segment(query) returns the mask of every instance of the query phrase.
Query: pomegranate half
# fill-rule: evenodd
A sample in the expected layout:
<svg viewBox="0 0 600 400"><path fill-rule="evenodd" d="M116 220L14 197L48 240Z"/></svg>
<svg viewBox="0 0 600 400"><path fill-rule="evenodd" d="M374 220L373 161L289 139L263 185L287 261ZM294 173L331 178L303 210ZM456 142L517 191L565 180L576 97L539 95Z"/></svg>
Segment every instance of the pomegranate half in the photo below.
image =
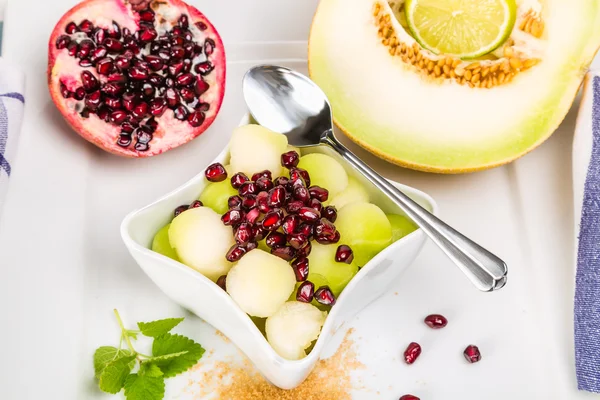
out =
<svg viewBox="0 0 600 400"><path fill-rule="evenodd" d="M224 96L226 68L224 46L218 33L208 19L197 9L179 0L86 0L69 10L55 26L49 41L48 82L51 97L63 116L77 133L87 140L108 152L127 157L147 157L159 154L188 142L202 133L211 125L218 113Z"/></svg>

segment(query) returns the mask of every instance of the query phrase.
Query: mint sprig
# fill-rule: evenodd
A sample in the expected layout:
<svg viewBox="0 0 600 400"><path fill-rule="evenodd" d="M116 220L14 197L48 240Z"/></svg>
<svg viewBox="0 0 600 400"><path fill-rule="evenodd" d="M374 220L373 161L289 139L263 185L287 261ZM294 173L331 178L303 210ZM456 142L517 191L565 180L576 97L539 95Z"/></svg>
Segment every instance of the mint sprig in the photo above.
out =
<svg viewBox="0 0 600 400"><path fill-rule="evenodd" d="M204 353L202 346L187 337L169 332L185 319L174 318L138 323L139 331L126 329L116 308L114 312L121 330L119 347L103 346L98 348L94 355L94 370L100 389L105 392L115 394L124 389L126 400L162 400L165 392L165 379L179 374L187 370L197 363ZM132 341L137 339L138 334L153 338L152 351L151 355L142 354L133 347ZM128 347L122 349L124 343Z"/></svg>

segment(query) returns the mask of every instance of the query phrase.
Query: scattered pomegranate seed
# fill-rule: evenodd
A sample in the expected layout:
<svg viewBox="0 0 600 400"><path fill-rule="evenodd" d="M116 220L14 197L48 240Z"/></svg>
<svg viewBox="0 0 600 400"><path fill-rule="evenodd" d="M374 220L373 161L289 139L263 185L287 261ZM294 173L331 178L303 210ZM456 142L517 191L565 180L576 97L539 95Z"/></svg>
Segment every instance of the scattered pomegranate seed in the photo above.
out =
<svg viewBox="0 0 600 400"><path fill-rule="evenodd" d="M470 346L467 346L463 353L466 360L470 363L475 363L480 361L481 359L481 354L477 346L473 345L468 345Z"/></svg>
<svg viewBox="0 0 600 400"><path fill-rule="evenodd" d="M236 262L240 260L247 251L247 249L237 244L232 246L226 255L226 259L231 262Z"/></svg>
<svg viewBox="0 0 600 400"><path fill-rule="evenodd" d="M310 177L307 171L303 169L299 168L294 168L290 170L290 179L292 182L301 179L301 180L306 187L310 187Z"/></svg>
<svg viewBox="0 0 600 400"><path fill-rule="evenodd" d="M264 177L269 179L270 181L272 178L272 173L268 170L263 170L252 175L252 181L256 182L258 179Z"/></svg>
<svg viewBox="0 0 600 400"><path fill-rule="evenodd" d="M314 234L316 239L322 241L328 242L332 241L335 237L336 232L336 227L328 220L322 217L321 220L315 224L314 229Z"/></svg>
<svg viewBox="0 0 600 400"><path fill-rule="evenodd" d="M256 183L250 182L244 182L240 187L238 191L241 196L244 197L250 194L256 194L258 193L258 189L255 184Z"/></svg>
<svg viewBox="0 0 600 400"><path fill-rule="evenodd" d="M286 236L279 232L274 231L276 232L272 232L266 237L265 242L268 247L272 248L281 247L286 245Z"/></svg>
<svg viewBox="0 0 600 400"><path fill-rule="evenodd" d="M304 281L298 288L296 295L296 300L300 302L310 303L313 300L314 296L314 285L313 283L309 281Z"/></svg>
<svg viewBox="0 0 600 400"><path fill-rule="evenodd" d="M283 213L279 210L275 210L267 213L264 218L262 222L262 227L266 230L270 231L274 231L278 229L281 225L283 220Z"/></svg>
<svg viewBox="0 0 600 400"><path fill-rule="evenodd" d="M295 249L289 246L281 246L283 247L280 247L272 248L270 253L281 258L287 261L291 261L295 256L296 254Z"/></svg>
<svg viewBox="0 0 600 400"><path fill-rule="evenodd" d="M285 189L281 186L277 186L269 191L268 196L268 202L267 204L271 207L280 207L284 204L286 195L286 193Z"/></svg>
<svg viewBox="0 0 600 400"><path fill-rule="evenodd" d="M299 257L307 257L310 255L312 248L311 242L309 240L306 245L296 251L296 256Z"/></svg>
<svg viewBox="0 0 600 400"><path fill-rule="evenodd" d="M176 217L183 212L189 209L189 205L182 205L178 207L174 210L174 217Z"/></svg>
<svg viewBox="0 0 600 400"><path fill-rule="evenodd" d="M408 394L400 397L399 400L420 400L420 398L413 395Z"/></svg>
<svg viewBox="0 0 600 400"><path fill-rule="evenodd" d="M308 276L309 272L309 259L304 256L299 257L292 262L292 267L296 276L297 282L302 282L306 280Z"/></svg>
<svg viewBox="0 0 600 400"><path fill-rule="evenodd" d="M308 224L301 224L297 229L298 233L301 233L307 237L309 237L310 238L313 234L313 226Z"/></svg>
<svg viewBox="0 0 600 400"><path fill-rule="evenodd" d="M425 324L429 326L430 328L435 329L439 329L443 328L447 325L448 321L447 320L444 316L437 314L433 314L428 316L424 319Z"/></svg>
<svg viewBox="0 0 600 400"><path fill-rule="evenodd" d="M312 208L308 207L302 207L298 210L298 214L301 219L308 222L315 222L319 220L320 218L320 213L316 210Z"/></svg>
<svg viewBox="0 0 600 400"><path fill-rule="evenodd" d="M245 215L243 211L238 209L232 209L228 211L221 217L221 219L224 224L225 225L229 226L234 225L234 226L242 222L244 218Z"/></svg>
<svg viewBox="0 0 600 400"><path fill-rule="evenodd" d="M353 252L352 250L349 246L345 245L341 245L337 247L335 258L336 262L351 264L354 258Z"/></svg>
<svg viewBox="0 0 600 400"><path fill-rule="evenodd" d="M322 202L327 201L329 196L327 195L329 194L328 190L316 185L312 186L308 189L311 197L316 199Z"/></svg>
<svg viewBox="0 0 600 400"><path fill-rule="evenodd" d="M242 200L238 195L234 195L234 196L229 197L228 202L228 206L230 209L235 208L240 206L242 202Z"/></svg>
<svg viewBox="0 0 600 400"><path fill-rule="evenodd" d="M245 245L252 240L254 236L252 226L248 223L241 223L238 228L235 232L234 237L235 241L240 245Z"/></svg>
<svg viewBox="0 0 600 400"><path fill-rule="evenodd" d="M330 237L316 237L316 241L321 244L331 244L338 243L340 239L340 235L339 231L336 231L333 237L329 238Z"/></svg>
<svg viewBox="0 0 600 400"><path fill-rule="evenodd" d="M420 355L422 350L421 346L417 343L415 342L411 342L408 346L404 352L404 359L406 363L410 365L414 363Z"/></svg>
<svg viewBox="0 0 600 400"><path fill-rule="evenodd" d="M256 199L257 201L257 206L260 211L261 212L266 214L267 213L271 210L271 208L268 204L268 198L269 196L267 192L259 192Z"/></svg>
<svg viewBox="0 0 600 400"><path fill-rule="evenodd" d="M268 231L265 231L260 225L257 225L253 226L253 233L255 241L259 241L263 239L268 233ZM253 209L255 210L251 210L248 214L249 215L257 209Z"/></svg>
<svg viewBox="0 0 600 400"><path fill-rule="evenodd" d="M285 217L282 224L282 228L284 233L288 235L295 233L295 232L297 228L300 224L300 218L296 215L290 214Z"/></svg>
<svg viewBox="0 0 600 400"><path fill-rule="evenodd" d="M216 283L220 287L224 290L226 291L226 275L223 275L219 277Z"/></svg>
<svg viewBox="0 0 600 400"><path fill-rule="evenodd" d="M189 209L194 208L198 208L203 206L203 204L200 200L196 200L190 204Z"/></svg>
<svg viewBox="0 0 600 400"><path fill-rule="evenodd" d="M281 186L285 187L287 186L289 182L289 178L283 176L276 178L273 182L275 186Z"/></svg>
<svg viewBox="0 0 600 400"><path fill-rule="evenodd" d="M231 184L233 188L238 189L240 188L242 184L249 181L249 178L243 173L235 173L231 178Z"/></svg>
<svg viewBox="0 0 600 400"><path fill-rule="evenodd" d="M318 303L325 305L329 305L333 306L335 304L336 300L334 295L329 286L322 286L318 288L314 294L314 297Z"/></svg>
<svg viewBox="0 0 600 400"><path fill-rule="evenodd" d="M287 204L286 209L288 212L289 213L297 213L304 205L305 204L301 201L297 200L293 201L292 201Z"/></svg>
<svg viewBox="0 0 600 400"><path fill-rule="evenodd" d="M221 182L227 178L227 172L224 167L221 163L215 163L208 166L205 172L206 179L212 182Z"/></svg>
<svg viewBox="0 0 600 400"><path fill-rule="evenodd" d="M267 177L261 177L255 182L260 191L267 191L271 190L274 186L273 182Z"/></svg>
<svg viewBox="0 0 600 400"><path fill-rule="evenodd" d="M286 168L290 169L295 167L298 165L300 157L298 153L295 151L290 151L283 154L282 153L281 160L281 165Z"/></svg>
<svg viewBox="0 0 600 400"><path fill-rule="evenodd" d="M247 210L249 210L255 207L257 203L256 198L256 196L252 195L247 195L242 201L242 207Z"/></svg>
<svg viewBox="0 0 600 400"><path fill-rule="evenodd" d="M322 204L318 199L314 198L311 198L308 204L309 208L310 207L320 212L321 212L323 208Z"/></svg>
<svg viewBox="0 0 600 400"><path fill-rule="evenodd" d="M306 204L310 201L310 194L307 188L303 186L298 186L294 188L294 198Z"/></svg>

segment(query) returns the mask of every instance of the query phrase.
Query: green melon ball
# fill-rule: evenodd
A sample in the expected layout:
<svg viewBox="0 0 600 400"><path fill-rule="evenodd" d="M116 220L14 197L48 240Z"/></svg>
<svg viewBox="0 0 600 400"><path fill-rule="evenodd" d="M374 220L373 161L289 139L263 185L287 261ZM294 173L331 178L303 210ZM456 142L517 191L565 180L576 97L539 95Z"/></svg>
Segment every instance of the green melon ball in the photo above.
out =
<svg viewBox="0 0 600 400"><path fill-rule="evenodd" d="M312 250L309 256L309 274L318 275L324 277L335 296L338 296L358 271L358 265L354 262L349 264L336 262L335 257L338 244L331 244L325 245L315 242L312 246ZM313 282L315 285L315 291L321 284L317 287L317 282Z"/></svg>
<svg viewBox="0 0 600 400"><path fill-rule="evenodd" d="M169 240L169 229L171 224L168 224L159 230L155 236L152 243L152 250L158 253L175 260L179 261L176 251L172 247Z"/></svg>
<svg viewBox="0 0 600 400"><path fill-rule="evenodd" d="M416 230L417 226L409 219L405 216L396 214L386 214L387 217L391 225L392 231L392 241L394 242L400 239Z"/></svg>
<svg viewBox="0 0 600 400"><path fill-rule="evenodd" d="M311 185L316 185L328 190L330 198L343 191L348 186L348 176L342 165L332 157L324 154L316 153L312 153L301 157L298 167L306 170L310 176Z"/></svg>
<svg viewBox="0 0 600 400"><path fill-rule="evenodd" d="M329 199L328 205L335 206L338 211L345 206L352 203L356 202L360 202L369 203L369 194L366 188L356 179L352 177L349 177L347 187L342 191L333 197Z"/></svg>
<svg viewBox="0 0 600 400"><path fill-rule="evenodd" d="M392 243L392 230L390 222L383 211L377 206L371 203L364 203L356 202L348 205L339 210L337 219L335 225L341 236L339 244L346 244L350 246L354 253L354 262L361 267L365 265L370 260L382 250Z"/></svg>

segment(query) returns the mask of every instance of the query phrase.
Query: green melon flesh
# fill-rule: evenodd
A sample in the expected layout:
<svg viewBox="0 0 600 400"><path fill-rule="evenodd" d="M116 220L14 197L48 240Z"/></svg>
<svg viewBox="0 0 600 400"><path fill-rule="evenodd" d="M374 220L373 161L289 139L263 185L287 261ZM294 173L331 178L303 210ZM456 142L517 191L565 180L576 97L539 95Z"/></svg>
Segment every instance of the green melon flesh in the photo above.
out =
<svg viewBox="0 0 600 400"><path fill-rule="evenodd" d="M381 43L373 17L374 0L321 0L312 25L309 47L310 77L322 88L329 98L336 123L351 139L380 157L400 165L422 170L451 173L485 169L509 162L533 149L549 137L563 119L571 105L587 68L600 44L600 0L543 0L543 16L546 28L542 39L532 38L531 46L542 61L534 67L517 75L511 83L489 89L474 89L448 81L441 83L427 80L406 66L399 57L392 57ZM517 1L520 15L524 14L535 0ZM402 26L393 18L395 30L399 33ZM382 2L384 9L390 8Z"/></svg>

